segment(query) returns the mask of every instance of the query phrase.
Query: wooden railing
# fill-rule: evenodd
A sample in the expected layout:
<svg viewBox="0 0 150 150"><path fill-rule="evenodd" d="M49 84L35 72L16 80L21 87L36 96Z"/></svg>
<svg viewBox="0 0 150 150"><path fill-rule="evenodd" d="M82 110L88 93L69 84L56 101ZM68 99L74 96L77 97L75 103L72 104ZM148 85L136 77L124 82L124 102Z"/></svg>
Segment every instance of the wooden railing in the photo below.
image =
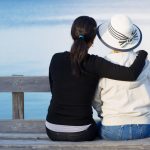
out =
<svg viewBox="0 0 150 150"><path fill-rule="evenodd" d="M49 80L47 76L15 76L11 76L9 77L0 77L0 92L11 92L12 94L12 118L15 119L24 119L24 92L50 92Z"/></svg>
<svg viewBox="0 0 150 150"><path fill-rule="evenodd" d="M98 139L92 142L86 141L88 142L59 142L61 141L56 142L50 141L47 136L45 132L45 121L43 120L23 120L24 118L24 92L50 92L49 82L48 77L44 76L25 77L23 76L13 76L11 77L0 77L0 92L10 92L12 93L13 107L13 120L0 120L0 150L29 150L33 149L40 150L58 150L62 149L67 150L73 149L71 150L79 150L83 149L90 150L131 150L149 150L150 148L150 139L137 140L125 141L110 141L98 140Z"/></svg>

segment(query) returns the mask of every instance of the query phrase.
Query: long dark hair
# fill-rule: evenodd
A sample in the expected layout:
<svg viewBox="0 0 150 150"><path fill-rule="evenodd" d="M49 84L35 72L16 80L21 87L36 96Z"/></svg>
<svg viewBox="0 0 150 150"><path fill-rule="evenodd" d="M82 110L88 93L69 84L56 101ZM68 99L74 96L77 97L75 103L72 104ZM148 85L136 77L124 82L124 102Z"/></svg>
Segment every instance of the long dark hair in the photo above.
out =
<svg viewBox="0 0 150 150"><path fill-rule="evenodd" d="M71 53L71 60L73 72L74 75L80 76L82 72L81 65L85 59L87 55L88 51L88 50L92 44L94 39L96 35L96 29L97 25L95 20L92 18L88 16L81 16L77 18L73 22L71 30L71 35L74 41L72 45L70 53Z"/></svg>

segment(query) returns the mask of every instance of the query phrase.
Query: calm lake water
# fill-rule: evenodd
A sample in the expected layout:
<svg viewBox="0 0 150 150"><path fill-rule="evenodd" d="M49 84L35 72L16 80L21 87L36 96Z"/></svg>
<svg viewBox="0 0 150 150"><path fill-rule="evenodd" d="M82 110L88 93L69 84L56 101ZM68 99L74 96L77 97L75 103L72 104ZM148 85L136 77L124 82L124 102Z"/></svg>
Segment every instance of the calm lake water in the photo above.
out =
<svg viewBox="0 0 150 150"><path fill-rule="evenodd" d="M140 27L143 33L143 39L142 43L137 49L145 49L148 51L150 46L149 41L150 29L149 31L150 19L150 9L149 11L150 4L150 0L121 0L114 0L112 4L112 0L94 0L90 1L84 0L16 0L1 0L0 3L0 76L23 75L31 76L35 76L48 75L48 69L51 58L54 53L69 50L72 42L70 35L70 28L73 20L77 17L81 15L88 15L94 17L99 24L103 21L109 18L114 14L119 13L123 13L130 16L133 21ZM46 115L48 106L50 102L51 97L51 93L25 93L25 119L44 119ZM12 113L11 115L12 108L11 93L0 93L0 119L11 119ZM102 56L106 55L109 51L106 47L101 44L96 37L95 43L89 52ZM94 114L95 119L97 114Z"/></svg>

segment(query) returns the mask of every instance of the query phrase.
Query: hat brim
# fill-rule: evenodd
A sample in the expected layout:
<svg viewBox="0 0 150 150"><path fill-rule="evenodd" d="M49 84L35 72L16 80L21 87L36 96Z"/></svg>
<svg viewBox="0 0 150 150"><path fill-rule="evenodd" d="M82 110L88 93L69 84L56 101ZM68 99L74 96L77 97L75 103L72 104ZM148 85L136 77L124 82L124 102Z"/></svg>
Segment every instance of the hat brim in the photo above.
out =
<svg viewBox="0 0 150 150"><path fill-rule="evenodd" d="M118 41L118 40L113 37L109 32L108 30L109 22L105 22L107 23L104 23L98 26L97 31L97 33L96 31L98 37L104 45L111 49L124 52L132 50L139 46L142 40L142 33L140 29L135 25L133 23L134 28L136 29L138 38L133 42L129 44L125 45L127 46L121 47L121 46Z"/></svg>

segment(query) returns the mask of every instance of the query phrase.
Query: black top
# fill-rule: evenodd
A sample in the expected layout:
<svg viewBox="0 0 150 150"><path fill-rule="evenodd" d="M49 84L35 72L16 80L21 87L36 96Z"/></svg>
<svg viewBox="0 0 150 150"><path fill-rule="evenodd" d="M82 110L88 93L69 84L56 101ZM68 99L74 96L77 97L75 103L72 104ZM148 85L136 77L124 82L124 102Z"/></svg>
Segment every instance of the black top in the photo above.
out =
<svg viewBox="0 0 150 150"><path fill-rule="evenodd" d="M53 56L51 62L49 70L49 77L52 96L51 102L49 107L47 116L46 120L51 123L65 125L86 125L91 123L94 121L92 117L92 109L91 105L95 92L99 79L100 78L105 77L118 80L132 81L136 79L142 70L145 63L145 59L147 55L147 53L143 51L140 51L136 59L132 65L128 68L123 66L113 64L103 58L93 55L88 55L88 56L83 66L87 73L85 73L79 77L73 76L72 71L70 57L70 53L68 52L58 53Z"/></svg>

